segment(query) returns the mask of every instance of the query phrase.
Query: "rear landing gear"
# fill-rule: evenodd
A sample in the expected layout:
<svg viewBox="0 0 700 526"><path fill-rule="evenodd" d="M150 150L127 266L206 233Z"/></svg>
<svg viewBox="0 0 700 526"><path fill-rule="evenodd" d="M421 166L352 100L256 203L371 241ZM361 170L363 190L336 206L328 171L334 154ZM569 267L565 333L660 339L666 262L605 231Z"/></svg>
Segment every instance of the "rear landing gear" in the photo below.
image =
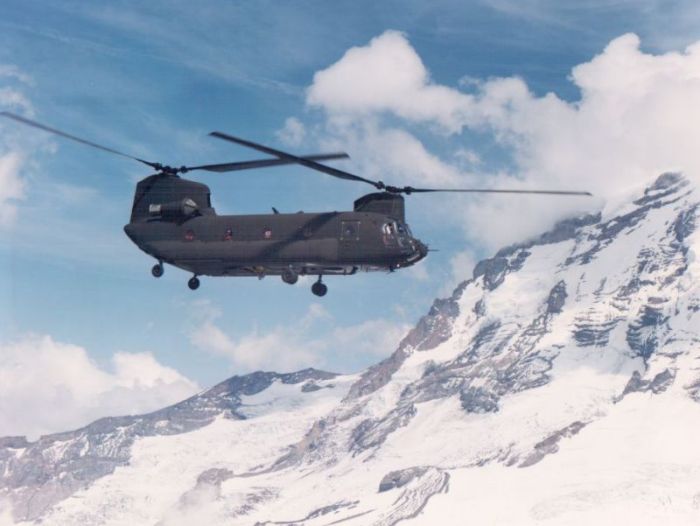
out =
<svg viewBox="0 0 700 526"><path fill-rule="evenodd" d="M188 282L188 286L191 290L195 290L199 288L200 284L200 282L197 276L193 276Z"/></svg>
<svg viewBox="0 0 700 526"><path fill-rule="evenodd" d="M286 283L291 285L295 284L298 280L298 273L292 268L288 268L283 271L281 275L282 280Z"/></svg>
<svg viewBox="0 0 700 526"><path fill-rule="evenodd" d="M162 262L158 263L152 267L151 272L154 278L159 278L163 275L164 271L163 265Z"/></svg>
<svg viewBox="0 0 700 526"><path fill-rule="evenodd" d="M311 288L313 294L317 296L321 297L325 296L328 290L327 286L321 282L321 277L320 275L318 281L313 284Z"/></svg>

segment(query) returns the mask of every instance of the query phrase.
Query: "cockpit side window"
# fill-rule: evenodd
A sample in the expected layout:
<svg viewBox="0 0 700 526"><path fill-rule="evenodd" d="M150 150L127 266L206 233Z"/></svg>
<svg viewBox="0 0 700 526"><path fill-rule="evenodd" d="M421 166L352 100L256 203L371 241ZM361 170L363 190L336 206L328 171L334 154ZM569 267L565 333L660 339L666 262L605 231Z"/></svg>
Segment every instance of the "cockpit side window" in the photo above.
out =
<svg viewBox="0 0 700 526"><path fill-rule="evenodd" d="M389 246L396 244L396 231L395 224L393 222L382 224L382 238L384 245Z"/></svg>

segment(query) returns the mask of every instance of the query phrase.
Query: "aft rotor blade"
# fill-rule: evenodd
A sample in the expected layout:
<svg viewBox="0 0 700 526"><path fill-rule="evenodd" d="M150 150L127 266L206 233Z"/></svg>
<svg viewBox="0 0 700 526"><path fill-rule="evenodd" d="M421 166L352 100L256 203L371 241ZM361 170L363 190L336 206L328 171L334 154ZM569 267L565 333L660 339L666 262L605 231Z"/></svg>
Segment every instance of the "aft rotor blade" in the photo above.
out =
<svg viewBox="0 0 700 526"><path fill-rule="evenodd" d="M114 154L137 161L156 169L160 169L161 167L158 163L150 162L116 150L93 142L67 133L15 114L3 111L0 115L24 124L80 143Z"/></svg>
<svg viewBox="0 0 700 526"><path fill-rule="evenodd" d="M243 170L283 165L296 164L296 161L292 161L287 159L276 158L272 159L267 159L238 162L215 164L187 167L187 171L194 170L203 170L213 172L225 172ZM301 157L302 159L314 161L329 160L349 158L348 154L344 152L338 152L338 153L307 155Z"/></svg>
<svg viewBox="0 0 700 526"><path fill-rule="evenodd" d="M216 131L209 134L210 135L224 140L242 145L277 157L286 160L291 163L296 163L341 179L359 181L369 184L379 189L384 189L383 183L374 181L331 167L324 165L307 158L300 157L253 142L229 135L221 132Z"/></svg>
<svg viewBox="0 0 700 526"><path fill-rule="evenodd" d="M399 193L404 193L408 194L415 193L442 192L478 193L490 193L513 194L533 194L556 195L571 195L592 196L591 192L579 191L568 191L546 190L528 190L506 189L434 189L414 188L409 186L397 189Z"/></svg>

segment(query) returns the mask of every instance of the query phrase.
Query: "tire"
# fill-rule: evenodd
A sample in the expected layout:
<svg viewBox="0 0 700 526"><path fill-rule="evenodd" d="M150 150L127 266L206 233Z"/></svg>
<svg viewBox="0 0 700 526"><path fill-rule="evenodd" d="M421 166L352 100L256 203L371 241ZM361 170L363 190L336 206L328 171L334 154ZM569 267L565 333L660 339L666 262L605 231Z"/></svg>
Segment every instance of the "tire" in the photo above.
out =
<svg viewBox="0 0 700 526"><path fill-rule="evenodd" d="M151 270L152 275L156 278L160 278L163 275L164 271L163 265L159 263L159 264L154 265Z"/></svg>
<svg viewBox="0 0 700 526"><path fill-rule="evenodd" d="M313 284L311 289L313 294L317 296L321 297L325 296L328 290L327 286L321 282L317 282Z"/></svg>
<svg viewBox="0 0 700 526"><path fill-rule="evenodd" d="M281 277L284 282L288 284L293 285L298 282L298 273L292 269L286 269L282 272Z"/></svg>

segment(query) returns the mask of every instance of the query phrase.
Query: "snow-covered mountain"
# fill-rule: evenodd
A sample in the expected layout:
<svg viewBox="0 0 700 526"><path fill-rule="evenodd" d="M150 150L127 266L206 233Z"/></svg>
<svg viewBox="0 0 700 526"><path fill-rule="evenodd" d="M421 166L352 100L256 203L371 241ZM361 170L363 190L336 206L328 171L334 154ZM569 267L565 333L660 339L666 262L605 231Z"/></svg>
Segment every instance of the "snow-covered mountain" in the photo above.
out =
<svg viewBox="0 0 700 526"><path fill-rule="evenodd" d="M613 213L565 221L538 239L507 248L475 266L473 278L461 284L449 298L437 301L390 357L357 376L339 376L310 369L291 374L259 373L233 378L182 403L148 415L103 419L77 431L47 436L31 444L20 438L0 438L0 496L11 502L15 520L48 524L136 524L347 525L440 524L696 524L700 523L700 307L700 231L696 230L700 194L679 174L664 174L633 202Z"/></svg>

